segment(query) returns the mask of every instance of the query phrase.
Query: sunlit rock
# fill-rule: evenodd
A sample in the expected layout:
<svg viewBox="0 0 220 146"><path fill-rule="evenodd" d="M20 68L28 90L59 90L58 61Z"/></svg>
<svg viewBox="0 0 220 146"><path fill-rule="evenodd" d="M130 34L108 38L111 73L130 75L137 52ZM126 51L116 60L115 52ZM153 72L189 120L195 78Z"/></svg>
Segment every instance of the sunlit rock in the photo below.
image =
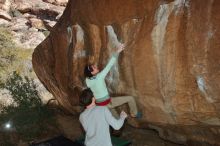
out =
<svg viewBox="0 0 220 146"><path fill-rule="evenodd" d="M10 10L11 2L10 0L1 0L0 3L0 9L2 9L8 12Z"/></svg>
<svg viewBox="0 0 220 146"><path fill-rule="evenodd" d="M46 2L53 4L58 5L66 6L66 5L68 1L69 0L44 0L42 1Z"/></svg>
<svg viewBox="0 0 220 146"><path fill-rule="evenodd" d="M4 19L10 21L12 18L11 17L7 12L0 9L0 19Z"/></svg>
<svg viewBox="0 0 220 146"><path fill-rule="evenodd" d="M75 106L79 105L78 100L78 95L80 90L85 87L83 73L84 65L95 61L102 69L119 43L126 43L126 48L120 55L119 59L109 74L106 80L109 90L112 95L130 95L134 96L140 109L143 113L143 118L139 121L139 127L149 127L157 130L161 137L178 143L191 144L199 142L206 142L212 145L219 144L220 129L219 125L220 77L219 56L220 58L220 24L220 1L216 0L205 1L197 0L141 0L137 1L127 0L110 0L94 1L74 0L69 2L64 12L59 21L53 28L50 34L35 50L33 56L33 64L35 72L41 81L64 108L71 112L76 112Z"/></svg>

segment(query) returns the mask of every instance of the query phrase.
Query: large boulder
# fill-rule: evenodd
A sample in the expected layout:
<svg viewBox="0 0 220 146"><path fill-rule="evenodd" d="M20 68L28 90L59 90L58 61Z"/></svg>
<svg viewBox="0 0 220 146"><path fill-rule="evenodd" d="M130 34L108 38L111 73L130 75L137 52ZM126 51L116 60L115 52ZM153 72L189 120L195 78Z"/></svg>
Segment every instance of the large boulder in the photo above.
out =
<svg viewBox="0 0 220 146"><path fill-rule="evenodd" d="M143 113L143 120L139 121L139 127L148 127L158 130L161 137L180 143L188 144L192 144L196 141L209 143L213 145L220 144L220 126L219 114L220 110L219 106L220 96L220 69L219 65L220 49L220 0L203 1L199 0L140 0L136 1L130 0L95 0L91 1L81 0L72 0L68 4L64 13L47 38L35 50L33 54L33 66L36 73L40 80L55 97L62 106L71 112L77 111L75 108L78 104L78 89L85 87L84 83L83 70L85 64L93 62L97 62L100 67L104 66L117 45L122 42L127 44L126 48L113 68L107 78L108 87L111 94L123 94L135 96L138 105Z"/></svg>

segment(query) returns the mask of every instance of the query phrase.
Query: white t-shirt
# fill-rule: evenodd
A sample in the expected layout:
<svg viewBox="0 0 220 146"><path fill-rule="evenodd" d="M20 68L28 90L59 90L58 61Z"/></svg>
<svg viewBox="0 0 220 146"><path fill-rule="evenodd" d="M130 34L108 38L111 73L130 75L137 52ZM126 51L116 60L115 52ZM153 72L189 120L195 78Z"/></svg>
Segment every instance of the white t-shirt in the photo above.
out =
<svg viewBox="0 0 220 146"><path fill-rule="evenodd" d="M114 119L116 118L112 116L112 115L107 106L95 106L88 109L86 109L80 114L80 118L79 119L86 133L85 144L87 146L112 146L111 137L110 138L109 124L113 128L117 130L121 128L124 122L125 118Z"/></svg>

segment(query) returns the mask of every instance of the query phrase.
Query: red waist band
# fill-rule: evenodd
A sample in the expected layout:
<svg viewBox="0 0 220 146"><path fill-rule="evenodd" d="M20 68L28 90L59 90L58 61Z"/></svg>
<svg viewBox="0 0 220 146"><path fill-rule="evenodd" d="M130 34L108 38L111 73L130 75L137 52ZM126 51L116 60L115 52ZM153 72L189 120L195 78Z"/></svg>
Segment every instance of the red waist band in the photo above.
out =
<svg viewBox="0 0 220 146"><path fill-rule="evenodd" d="M96 104L98 106L105 106L107 105L111 102L111 98L108 99L102 102L97 103L96 101Z"/></svg>

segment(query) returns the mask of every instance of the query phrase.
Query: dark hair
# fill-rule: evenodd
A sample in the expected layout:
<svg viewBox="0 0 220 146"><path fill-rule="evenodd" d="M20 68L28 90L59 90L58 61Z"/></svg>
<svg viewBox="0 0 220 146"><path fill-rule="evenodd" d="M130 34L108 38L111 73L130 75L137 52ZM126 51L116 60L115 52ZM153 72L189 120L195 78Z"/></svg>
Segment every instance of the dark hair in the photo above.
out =
<svg viewBox="0 0 220 146"><path fill-rule="evenodd" d="M92 98L94 97L92 91L91 92L90 88L86 88L88 89L84 89L81 94L80 96L80 100L79 100L81 105L86 107L87 106L91 104L92 102Z"/></svg>
<svg viewBox="0 0 220 146"><path fill-rule="evenodd" d="M93 72L93 70L92 65L86 65L84 69L84 76L89 78L94 76L92 74L91 72Z"/></svg>

